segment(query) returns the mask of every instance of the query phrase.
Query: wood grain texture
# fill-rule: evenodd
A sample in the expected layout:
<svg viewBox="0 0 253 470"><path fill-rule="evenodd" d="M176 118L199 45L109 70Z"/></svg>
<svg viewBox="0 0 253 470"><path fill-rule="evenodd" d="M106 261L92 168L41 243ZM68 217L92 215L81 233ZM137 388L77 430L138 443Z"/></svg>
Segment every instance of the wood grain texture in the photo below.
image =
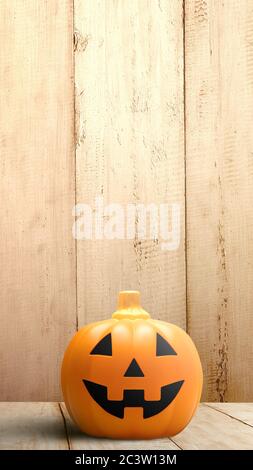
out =
<svg viewBox="0 0 253 470"><path fill-rule="evenodd" d="M183 120L183 39L182 2L135 0L131 1L75 0L75 56L76 114L77 203L93 204L97 196L103 196L105 205L109 203L121 203L125 209L127 203L179 203L181 207L181 242L178 251L161 251L160 240L81 240L77 242L77 288L79 325L108 317L115 309L118 291L122 289L137 289L141 291L143 304L156 318L173 321L185 327L185 272L184 249L184 143Z"/></svg>
<svg viewBox="0 0 253 470"><path fill-rule="evenodd" d="M0 196L1 200L0 213L1 222L0 255L1 262L0 281L1 324L0 335L0 400L43 400L59 398L59 366L67 340L75 329L75 263L74 242L71 234L72 218L71 211L75 201L74 184L73 118L72 7L68 0L33 1L3 0L0 7L0 103L1 115L0 119L1 177Z"/></svg>
<svg viewBox="0 0 253 470"><path fill-rule="evenodd" d="M252 201L253 195L253 136L252 131L253 109L252 105L253 95L253 2L249 0L226 0L222 1L206 0L185 0L185 57L186 117L187 255L188 329L199 350L204 368L205 388L203 399L210 401L252 401L253 379L252 333L253 327L253 245L252 241L253 225Z"/></svg>
<svg viewBox="0 0 253 470"><path fill-rule="evenodd" d="M102 439L92 438L81 433L72 422L63 403L7 403L1 402L0 407L0 449L15 449L19 450L30 449L65 449L84 450L124 450L134 449L139 450L170 450L189 449L203 450L208 449L212 450L239 449L252 449L253 430L252 423L253 404L240 403L236 404L201 404L196 414L187 428L181 433L171 439L162 439L141 441Z"/></svg>
<svg viewBox="0 0 253 470"><path fill-rule="evenodd" d="M0 291L1 313L0 348L0 400L59 399L59 366L66 344L78 326L108 317L114 310L118 291L122 289L139 289L146 309L157 318L168 320L188 329L199 350L204 370L204 399L216 401L252 401L253 379L252 333L253 327L253 213L251 209L253 192L253 135L251 131L253 115L252 101L253 95L253 0L185 0L183 17L183 0L105 0L74 0L75 27L74 47L72 41L73 2L69 0L32 1L2 0L0 7L0 122L1 176ZM125 209L127 203L179 203L181 207L181 241L179 250L173 252L161 251L160 239L140 240L98 240L74 242L71 233L73 218L70 212L75 202L93 204L96 196L103 196L105 203L121 203ZM187 269L185 273L184 196L186 190ZM75 51L75 120L74 115L73 46ZM74 156L74 137L76 149L76 164ZM187 300L185 279L187 273Z"/></svg>
<svg viewBox="0 0 253 470"><path fill-rule="evenodd" d="M208 407L209 406L240 421L249 425L253 427L253 404L251 403L208 403Z"/></svg>
<svg viewBox="0 0 253 470"><path fill-rule="evenodd" d="M94 450L98 449L105 450L125 450L129 449L144 450L179 450L179 447L175 444L168 438L161 439L147 440L119 440L98 438L94 438L85 434L78 430L76 426L70 418L64 403L61 403L60 406L65 419L66 426L68 438L70 449L77 450Z"/></svg>
<svg viewBox="0 0 253 470"><path fill-rule="evenodd" d="M20 402L0 402L0 449L3 450L55 450L69 449L68 447L62 414L58 403L38 403L32 402L28 403Z"/></svg>
<svg viewBox="0 0 253 470"><path fill-rule="evenodd" d="M173 437L173 441L184 450L252 450L253 434L253 428L245 424L203 404L201 404L198 409L196 414L185 430L176 436Z"/></svg>

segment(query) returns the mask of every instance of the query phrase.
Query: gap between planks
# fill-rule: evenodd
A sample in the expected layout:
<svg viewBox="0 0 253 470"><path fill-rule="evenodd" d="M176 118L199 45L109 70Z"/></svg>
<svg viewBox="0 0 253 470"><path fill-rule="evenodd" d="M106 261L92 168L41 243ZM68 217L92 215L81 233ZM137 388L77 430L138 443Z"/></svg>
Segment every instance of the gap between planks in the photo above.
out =
<svg viewBox="0 0 253 470"><path fill-rule="evenodd" d="M62 417L64 429L67 442L68 448L70 451L71 449L71 444L70 437L68 433L68 430L66 420L63 409L63 405L59 402L58 403L59 409Z"/></svg>

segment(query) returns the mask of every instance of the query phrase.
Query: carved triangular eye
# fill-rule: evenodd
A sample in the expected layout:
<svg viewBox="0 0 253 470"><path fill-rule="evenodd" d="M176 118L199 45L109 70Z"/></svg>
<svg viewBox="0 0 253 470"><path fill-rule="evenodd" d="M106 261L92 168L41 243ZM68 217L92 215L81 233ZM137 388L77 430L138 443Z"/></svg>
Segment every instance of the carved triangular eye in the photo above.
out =
<svg viewBox="0 0 253 470"><path fill-rule="evenodd" d="M112 347L111 334L108 334L94 347L90 354L95 355L101 355L112 356Z"/></svg>
<svg viewBox="0 0 253 470"><path fill-rule="evenodd" d="M173 348L171 346L162 336L157 333L156 346L156 356L174 355L178 355L177 354Z"/></svg>

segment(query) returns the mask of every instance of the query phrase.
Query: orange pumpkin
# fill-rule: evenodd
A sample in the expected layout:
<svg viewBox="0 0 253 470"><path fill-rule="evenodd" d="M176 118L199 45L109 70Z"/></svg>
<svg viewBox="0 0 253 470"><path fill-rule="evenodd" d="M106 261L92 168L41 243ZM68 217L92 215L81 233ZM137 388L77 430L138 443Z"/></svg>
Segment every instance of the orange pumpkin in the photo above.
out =
<svg viewBox="0 0 253 470"><path fill-rule="evenodd" d="M192 418L200 399L202 388L202 369L197 351L190 337L179 327L165 322L151 319L149 314L139 305L139 292L135 291L120 292L118 310L113 314L111 319L88 325L77 332L66 350L62 366L62 388L65 402L70 415L83 432L95 436L118 438L156 438L164 436L172 436L180 432Z"/></svg>

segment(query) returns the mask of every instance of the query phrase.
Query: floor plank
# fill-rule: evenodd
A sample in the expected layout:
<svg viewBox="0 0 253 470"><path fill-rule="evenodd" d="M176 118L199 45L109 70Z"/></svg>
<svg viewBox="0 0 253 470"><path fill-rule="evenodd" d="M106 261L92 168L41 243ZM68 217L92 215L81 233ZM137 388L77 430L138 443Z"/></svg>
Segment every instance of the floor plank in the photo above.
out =
<svg viewBox="0 0 253 470"><path fill-rule="evenodd" d="M173 441L183 449L186 450L230 450L251 450L253 445L253 428L214 409L205 404L200 405L196 414L192 421L184 431L173 438Z"/></svg>
<svg viewBox="0 0 253 470"><path fill-rule="evenodd" d="M192 421L184 431L171 439L143 440L118 440L92 438L81 433L70 419L64 404L35 402L25 403L21 402L15 403L0 402L0 449L42 450L47 449L59 449L92 450L103 449L110 450L114 449L163 450L177 450L181 448L187 450L195 449L199 450L252 449L253 437L252 420L253 404L227 404L211 403L201 405Z"/></svg>
<svg viewBox="0 0 253 470"><path fill-rule="evenodd" d="M21 402L0 402L0 450L38 450L55 449L57 450L68 449L68 445L65 432L63 419L58 403L32 402L27 403Z"/></svg>
<svg viewBox="0 0 253 470"><path fill-rule="evenodd" d="M118 440L98 438L94 438L81 433L73 423L69 416L67 411L65 405L61 403L61 408L65 418L67 431L70 444L70 448L76 450L95 450L100 449L113 450L126 450L130 449L143 450L179 450L179 447L168 438L161 439L147 440Z"/></svg>
<svg viewBox="0 0 253 470"><path fill-rule="evenodd" d="M253 404L251 403L208 403L207 405L217 410L243 422L251 426L253 426ZM253 448L253 443L252 446Z"/></svg>

